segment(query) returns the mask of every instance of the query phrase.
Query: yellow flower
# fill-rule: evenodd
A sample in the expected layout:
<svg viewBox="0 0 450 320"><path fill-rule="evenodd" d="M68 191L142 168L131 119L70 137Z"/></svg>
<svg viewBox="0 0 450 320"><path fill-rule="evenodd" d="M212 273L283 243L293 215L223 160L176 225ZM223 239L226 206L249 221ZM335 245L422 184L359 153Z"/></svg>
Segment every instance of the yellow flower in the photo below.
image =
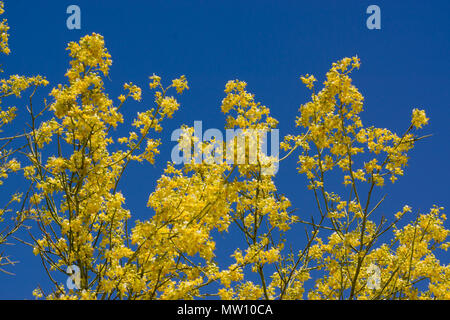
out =
<svg viewBox="0 0 450 320"><path fill-rule="evenodd" d="M420 128L424 125L428 124L429 117L428 119L424 110L414 109L413 109L412 113L412 117L411 124L416 128Z"/></svg>
<svg viewBox="0 0 450 320"><path fill-rule="evenodd" d="M174 79L172 82L172 86L176 88L177 93L180 94L186 89L189 89L187 81L185 76L183 75L178 79Z"/></svg>
<svg viewBox="0 0 450 320"><path fill-rule="evenodd" d="M314 82L317 81L315 77L312 75L306 74L305 76L301 76L300 78L305 85L310 89L314 86Z"/></svg>

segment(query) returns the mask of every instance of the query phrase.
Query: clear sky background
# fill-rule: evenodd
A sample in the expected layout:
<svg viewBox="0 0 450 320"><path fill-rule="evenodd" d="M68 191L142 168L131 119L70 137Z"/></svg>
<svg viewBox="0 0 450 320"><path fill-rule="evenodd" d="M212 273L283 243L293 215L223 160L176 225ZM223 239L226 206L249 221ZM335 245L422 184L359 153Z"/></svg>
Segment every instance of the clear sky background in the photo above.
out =
<svg viewBox="0 0 450 320"><path fill-rule="evenodd" d="M378 213L390 216L407 204L415 210L427 211L434 203L449 208L449 113L450 1L380 1L349 0L295 1L103 1L95 0L51 1L5 0L5 18L9 19L11 56L0 57L5 74L45 75L51 84L37 98L45 97L54 85L66 82L64 75L68 67L67 43L93 32L102 34L113 60L109 81L105 85L110 97L118 97L123 83L131 81L143 88L143 103L131 103L123 113L129 122L136 113L152 105L152 94L148 89L148 76L158 73L166 83L185 73L191 88L180 97L181 108L172 119L164 123L164 130L160 137L163 144L155 166L133 165L121 185L134 218L145 219L153 214L146 206L147 198L154 188L175 143L170 141L170 132L184 124L192 126L195 120L203 120L203 128L223 128L225 117L219 110L227 80L238 79L248 82L248 90L256 95L256 100L269 107L273 116L279 120L280 136L297 132L294 123L299 106L310 98L310 94L298 78L305 73L314 74L321 84L332 62L347 56L359 55L362 67L353 74L354 83L365 97L363 124L388 128L400 134L409 126L412 108L424 108L431 121L422 133L434 135L420 142L410 154L411 158L405 173L394 185L387 184L383 191L390 194ZM9 271L15 272L15 277L0 273L0 299L31 299L33 290L39 284L48 289L49 282L38 257L34 257L28 247L18 244L7 249L12 258L21 262ZM282 163L276 178L279 192L284 193L298 210L296 214L309 216L314 210L313 195L305 190L305 177L296 174L296 156ZM66 9L71 3L81 7L81 30L68 30L66 26ZM381 30L369 30L366 26L366 7L376 3L381 9ZM26 117L25 107L27 100L16 102L20 114L11 131L23 131L22 124ZM8 197L6 186L19 189L22 184L18 178L0 189L0 204ZM302 233L287 234L293 243L301 244L304 238ZM448 253L440 255L441 263L449 263L450 257ZM225 262L229 253L218 249L218 254Z"/></svg>

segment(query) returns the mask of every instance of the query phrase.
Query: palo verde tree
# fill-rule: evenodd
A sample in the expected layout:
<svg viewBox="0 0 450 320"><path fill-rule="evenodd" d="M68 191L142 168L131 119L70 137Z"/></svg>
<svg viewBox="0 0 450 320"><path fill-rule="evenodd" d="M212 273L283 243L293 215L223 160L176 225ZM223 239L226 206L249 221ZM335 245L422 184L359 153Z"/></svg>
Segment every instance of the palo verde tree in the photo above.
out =
<svg viewBox="0 0 450 320"><path fill-rule="evenodd" d="M66 73L66 82L53 87L50 101L36 102L29 98L30 129L23 137L26 141L24 174L32 186L21 214L35 221L31 244L35 255L39 256L53 286L52 293L39 288L34 291L36 296L51 299L193 299L209 296L230 299L450 299L450 266L439 263L438 250L447 250L449 244L443 209L434 205L428 212L410 216L411 208L403 204L389 216L381 216L378 211L384 200L383 185L389 181L393 183L404 174L409 152L422 137L416 132L429 121L423 110L413 109L411 122L402 135L380 128L363 126L360 116L363 109L363 97L353 84L350 75L360 64L358 57L343 59L333 64L320 91L316 90L314 75L300 78L312 92L310 101L301 106L296 122L299 131L285 137L280 147L286 152L282 157L269 156L265 151L264 135L278 126L278 121L271 116L269 108L256 101L243 81L235 80L227 82L221 110L226 116L225 128L240 132L226 143L216 137L200 142L192 127L182 126L179 145L186 160L182 166L169 162L148 199L148 218L138 221L125 205L126 187L119 183L132 162L155 163L161 142L156 137L166 119L171 118L181 105L175 97L189 88L186 77L182 76L167 83L156 75L149 76L149 90L153 91L154 100L147 110L137 113L133 122L126 125L122 113L130 99L141 101L141 88L130 82L123 85L124 93L113 99L107 93L104 80L108 75L112 61L101 35L93 33L69 44L70 68ZM309 183L306 193L310 193L318 206L310 220L291 208L290 200L275 186L274 175L280 161L297 155L299 180L306 178ZM216 257L217 233L225 237L232 228L240 235L243 245L232 249L232 263L223 266ZM75 286L67 287L60 275L69 276L75 266L77 276ZM42 78L34 78L26 87L47 84ZM298 252L292 250L290 244L303 240L304 246ZM306 240L291 230L304 225ZM113 133L120 126L130 133L118 138ZM336 176L343 182L336 185Z"/></svg>

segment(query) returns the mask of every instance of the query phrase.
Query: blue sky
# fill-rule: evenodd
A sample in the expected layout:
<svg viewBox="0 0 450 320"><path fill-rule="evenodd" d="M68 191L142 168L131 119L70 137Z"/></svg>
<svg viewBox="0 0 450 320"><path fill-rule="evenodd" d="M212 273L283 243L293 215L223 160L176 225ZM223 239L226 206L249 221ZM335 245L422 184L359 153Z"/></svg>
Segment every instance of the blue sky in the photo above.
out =
<svg viewBox="0 0 450 320"><path fill-rule="evenodd" d="M393 214L406 204L426 212L434 203L449 208L449 125L449 106L450 28L448 16L450 1L330 1L128 1L44 1L6 0L5 5L10 31L11 56L0 58L6 74L45 75L51 84L37 98L46 96L52 87L65 82L64 73L68 68L67 43L93 32L102 34L113 60L110 76L111 81L106 80L106 88L111 97L118 97L124 82L131 81L144 89L143 104L131 103L125 112L125 119L131 120L134 114L150 106L152 99L148 86L148 76L158 73L167 82L183 74L187 76L190 89L180 98L181 108L164 126L164 132L160 135L163 145L155 167L134 165L122 183L128 206L135 218L146 219L152 214L145 204L170 155L174 142L170 142L170 132L184 124L193 125L195 120L202 120L204 128L223 128L225 118L219 110L225 84L230 79L244 80L258 101L270 108L273 116L279 120L280 135L295 133L294 120L300 105L308 101L309 93L299 79L301 74L312 73L321 83L332 62L347 56L359 55L362 63L360 70L353 73L354 83L366 98L362 119L364 124L388 128L401 134L409 125L412 108L424 108L431 120L423 133L434 135L420 142L410 154L411 158L405 177L384 189L389 195L380 211L386 215ZM48 281L38 258L33 256L30 249L22 245L7 248L11 256L21 262L14 267L15 276L0 274L0 299L30 299L32 290L39 284L46 286ZM290 199L298 214L309 216L313 209L313 195L305 191L305 178L295 173L296 159L292 157L281 165L276 178L278 190ZM76 3L81 9L81 30L68 30L66 26L66 7ZM376 3L381 9L381 30L369 30L366 26L366 7ZM25 119L25 98L15 104L20 108L19 120ZM3 187L0 191L0 202L5 200L7 193ZM449 263L449 253L440 256L441 262ZM19 180L8 184L13 188L20 188ZM12 130L23 130L18 120ZM296 241L295 234L289 234Z"/></svg>

